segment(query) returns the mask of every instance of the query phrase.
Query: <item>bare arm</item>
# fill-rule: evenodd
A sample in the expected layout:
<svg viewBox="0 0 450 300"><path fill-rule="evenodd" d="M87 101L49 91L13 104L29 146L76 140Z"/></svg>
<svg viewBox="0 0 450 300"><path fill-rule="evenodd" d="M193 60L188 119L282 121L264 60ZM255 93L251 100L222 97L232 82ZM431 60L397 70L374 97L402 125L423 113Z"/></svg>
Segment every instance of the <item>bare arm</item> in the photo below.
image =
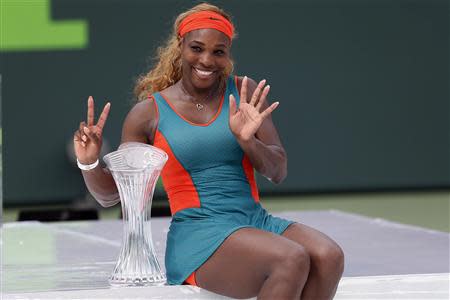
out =
<svg viewBox="0 0 450 300"><path fill-rule="evenodd" d="M99 165L94 169L87 171L82 170L82 174L86 185L89 191L94 198L104 207L109 207L114 205L120 201L119 194L115 183L112 176L107 168L103 168Z"/></svg>
<svg viewBox="0 0 450 300"><path fill-rule="evenodd" d="M90 164L99 158L102 142L102 130L109 112L109 107L107 103L99 119L98 123L94 125L93 119L94 113L93 107L94 107L93 99L90 97L88 101L88 124L80 123L80 127L74 136L75 153L80 162L84 164ZM122 143L132 141L146 143L152 138L152 124L155 123L154 118L155 114L151 101L146 100L135 105L128 114L124 122L122 133ZM83 178L89 191L93 196L102 206L107 207L114 205L120 201L117 187L109 170L100 166L88 171L82 171Z"/></svg>
<svg viewBox="0 0 450 300"><path fill-rule="evenodd" d="M244 137L237 137L237 141L250 160L255 169L261 174L270 180L275 183L279 183L283 181L287 175L287 155L282 145L277 131L274 125L270 113L278 106L275 103L269 106L267 102L266 97L269 91L270 87L264 87L265 81L258 84L253 79L247 79L247 84L241 76L238 81L238 87L241 97L241 103L246 103L250 104L262 113L266 111L269 113L263 115L263 119L259 127L254 134L248 135Z"/></svg>

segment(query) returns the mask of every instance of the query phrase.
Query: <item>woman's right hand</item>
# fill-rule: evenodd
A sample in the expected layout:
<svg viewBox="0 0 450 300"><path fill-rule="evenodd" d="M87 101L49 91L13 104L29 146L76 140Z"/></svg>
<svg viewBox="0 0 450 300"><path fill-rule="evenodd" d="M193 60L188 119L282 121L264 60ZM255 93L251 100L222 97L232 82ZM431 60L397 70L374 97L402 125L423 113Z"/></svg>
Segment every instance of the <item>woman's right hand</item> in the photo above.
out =
<svg viewBox="0 0 450 300"><path fill-rule="evenodd" d="M105 105L96 125L94 122L94 101L91 95L88 100L87 125L84 121L80 123L79 128L74 135L74 146L75 154L81 164L93 164L99 157L102 145L102 132L109 113L111 104L109 102Z"/></svg>

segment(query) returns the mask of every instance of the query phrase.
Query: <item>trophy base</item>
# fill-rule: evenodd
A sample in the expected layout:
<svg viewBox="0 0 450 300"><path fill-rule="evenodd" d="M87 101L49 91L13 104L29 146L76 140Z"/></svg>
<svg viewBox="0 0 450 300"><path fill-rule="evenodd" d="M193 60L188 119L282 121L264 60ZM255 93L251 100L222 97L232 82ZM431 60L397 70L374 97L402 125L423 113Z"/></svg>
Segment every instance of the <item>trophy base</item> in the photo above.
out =
<svg viewBox="0 0 450 300"><path fill-rule="evenodd" d="M110 285L114 287L121 287L144 286L162 286L166 284L166 277L161 275L156 275L154 276L141 277L125 276L121 277L115 276L110 277L109 280Z"/></svg>

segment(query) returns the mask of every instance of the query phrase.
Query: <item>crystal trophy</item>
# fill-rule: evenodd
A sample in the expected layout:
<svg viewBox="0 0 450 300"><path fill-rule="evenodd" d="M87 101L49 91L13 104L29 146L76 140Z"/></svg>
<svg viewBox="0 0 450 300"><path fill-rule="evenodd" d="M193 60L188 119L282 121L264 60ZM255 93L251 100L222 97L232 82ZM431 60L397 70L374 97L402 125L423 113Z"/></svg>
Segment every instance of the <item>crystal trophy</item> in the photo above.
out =
<svg viewBox="0 0 450 300"><path fill-rule="evenodd" d="M121 248L118 260L109 281L112 286L134 286L163 285L166 281L165 275L162 271L157 259L152 242L151 221L151 209L154 190L161 171L168 158L167 154L160 149L150 145L135 142L123 143L116 151L104 155L104 160L116 183L120 196L123 221L123 235Z"/></svg>

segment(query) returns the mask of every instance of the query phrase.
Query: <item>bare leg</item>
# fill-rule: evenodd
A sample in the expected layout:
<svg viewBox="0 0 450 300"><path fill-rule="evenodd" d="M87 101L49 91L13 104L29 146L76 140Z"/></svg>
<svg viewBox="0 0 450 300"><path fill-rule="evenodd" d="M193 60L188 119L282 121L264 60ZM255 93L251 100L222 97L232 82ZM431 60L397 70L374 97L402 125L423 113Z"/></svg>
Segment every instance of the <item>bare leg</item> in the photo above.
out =
<svg viewBox="0 0 450 300"><path fill-rule="evenodd" d="M196 272L197 284L201 287L216 293L235 298L248 298L256 296L260 299L299 299L309 273L310 259L305 249L299 244L281 236L254 228L243 228L231 234L217 250Z"/></svg>
<svg viewBox="0 0 450 300"><path fill-rule="evenodd" d="M295 223L290 225L282 235L287 238L300 244L307 250L311 260L310 273L301 297L303 299L313 299L317 300L326 299L332 299L335 295L338 284L344 269L344 254L342 250L334 241L324 234L312 228L302 224Z"/></svg>

